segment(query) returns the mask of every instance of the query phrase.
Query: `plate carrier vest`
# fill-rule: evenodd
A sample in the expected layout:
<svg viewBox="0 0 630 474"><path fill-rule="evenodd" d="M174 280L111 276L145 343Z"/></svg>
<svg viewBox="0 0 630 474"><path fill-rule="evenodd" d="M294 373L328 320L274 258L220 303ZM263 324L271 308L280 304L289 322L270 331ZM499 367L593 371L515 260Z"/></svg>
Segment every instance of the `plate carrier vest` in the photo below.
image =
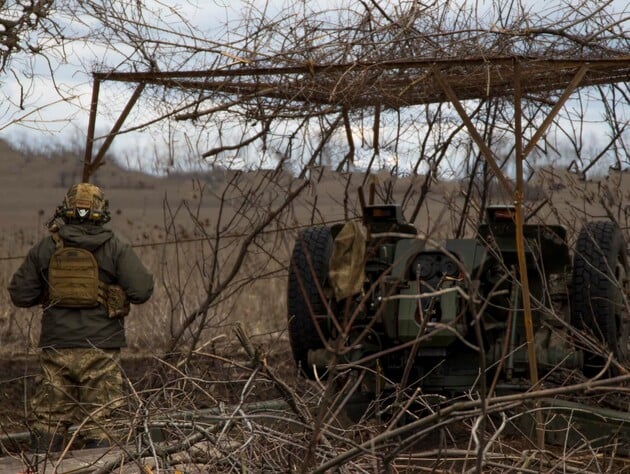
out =
<svg viewBox="0 0 630 474"><path fill-rule="evenodd" d="M107 308L108 297L107 299L108 285L99 279L99 267L94 255L88 250L76 247L65 247L63 241L56 231L52 231L51 235L57 247L49 262L48 277L48 304L52 306L74 308L86 308L95 307L101 304Z"/></svg>

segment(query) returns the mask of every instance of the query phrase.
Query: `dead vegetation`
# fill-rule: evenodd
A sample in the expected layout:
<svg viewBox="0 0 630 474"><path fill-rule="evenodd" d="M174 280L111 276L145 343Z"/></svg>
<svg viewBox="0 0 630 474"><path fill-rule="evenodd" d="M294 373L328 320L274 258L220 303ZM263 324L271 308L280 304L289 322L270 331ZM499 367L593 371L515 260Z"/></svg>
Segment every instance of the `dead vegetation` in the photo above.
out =
<svg viewBox="0 0 630 474"><path fill-rule="evenodd" d="M216 260L219 270L237 261L252 220L237 211L251 205L260 210L260 200L234 199L228 207L224 192L213 204L194 206L188 201L180 206L163 208L167 218L159 240L137 239L138 250L159 279L158 292L148 305L136 308L129 320L130 346L126 364L141 356L127 372L128 405L111 431L119 434L126 455L121 459L115 447L96 462L90 454L75 453L50 460L62 473L75 468L77 460L94 463L91 472L137 472L139 464L161 472L232 472L246 470L261 472L324 472L338 468L343 472L404 472L440 471L527 472L562 469L571 472L608 472L627 469L627 453L611 439L602 445L587 440L576 422L570 432L553 425L559 414L541 407L550 433L556 433L556 442L540 450L532 431L524 431L520 421L529 415L534 399L551 398L574 400L628 410L627 378L587 380L574 373L554 372L537 393L480 397L475 388L453 400L407 388L377 401L382 416L351 421L347 412L355 379L342 369L336 378L310 382L299 376L291 358L286 333L286 270L291 246L290 229L261 233L245 256L241 270L205 313L197 311L205 301L205 277ZM537 175L551 200L531 219L562 223L573 228L588 219L612 215L627 229L623 208L628 199L623 181L628 175L621 172L599 182L583 182L573 175L549 169ZM5 298L2 338L12 348L11 357L34 353L39 311L12 310ZM458 221L465 198L458 183L439 183L444 194L429 192L421 220L432 231L441 215L444 220L444 237ZM5 449L13 453L4 462L17 455L5 435L25 431L24 414L35 366L24 363L19 372L1 380L4 392L24 396L2 423ZM311 215L302 208L308 200L317 198L319 214L328 218L343 205L344 179L323 173L318 194L303 196L292 205L292 215L309 225ZM406 180L382 176L376 195L400 195L399 186ZM241 181L237 193L254 192L268 177L240 176L240 180L253 183L249 188ZM234 225L231 234L213 235L220 226L202 224L205 218ZM7 238L6 253L26 248L30 242ZM172 219L182 213L197 224L191 228L175 226ZM208 198L191 180L191 193L197 193L202 204ZM234 329L240 321L247 331L236 336ZM607 187L616 193L612 199L600 191ZM11 266L5 266L4 282L11 275Z"/></svg>
<svg viewBox="0 0 630 474"><path fill-rule="evenodd" d="M358 383L342 368L332 377L311 382L299 377L288 351L285 302L288 261L296 232L306 226L327 225L361 214L357 189L373 182L376 201L401 202L407 219L435 240L474 233L487 205L514 198L499 177L513 190L522 176L526 216L533 221L566 225L571 242L584 222L606 217L618 223L629 241L628 133L628 12L610 2L584 1L577 7L560 2L538 12L519 2L495 2L483 9L479 4L448 2L386 4L366 1L317 13L304 1L281 13L251 6L241 23L226 25L221 42L207 38L183 19L178 43L173 42L174 27L128 20L144 8L140 2L123 11L109 2L78 2L74 18L85 12L103 27L100 43L125 54L124 43L135 48L118 69L101 68L94 77L115 94L129 96L125 80L137 87L125 126L113 127L111 137L148 129L167 138L169 155L153 169L177 171L177 160L201 158L221 174L186 177L188 195L175 198L148 185L143 198L153 194L152 213L128 214L129 234L158 281L157 296L129 319L130 353L149 357L144 374L128 377L128 407L118 420L123 457L109 453L85 472L137 472L143 465L160 472L448 472L612 472L628 469L628 452L621 449L624 440L606 439L603 445L585 437L577 422L563 432L551 423L559 415L533 403L544 398L586 399L628 410L627 361L609 361L623 370L619 377L588 380L558 370L536 391L509 395L481 394L475 386L454 401L401 386L377 403L381 416L349 421L346 408ZM39 310L16 312L2 296L2 345L8 356L34 354ZM561 443L542 449L533 433L514 423L536 410L542 412L548 432L555 432ZM0 423L4 435L22 425L32 373L30 369L18 377L2 379L2 385L23 384L27 396L14 416ZM491 151L489 156L445 99L449 89L437 85L443 77L462 101L473 128ZM36 236L25 232L3 236L3 256L23 255ZM88 147L96 158L85 170L107 175L107 166L99 168L108 140L90 129ZM133 182L112 191L121 193L121 226L134 199ZM597 101L597 141L585 127L592 119L586 103ZM571 102L563 102L563 89L578 76L588 86L573 91ZM115 118L121 112L112 100L98 110ZM63 455L49 464L74 468L72 456ZM0 271L4 286L17 262L13 260ZM522 80L518 105L512 101L518 77ZM516 173L515 162L524 157L524 174ZM598 170L608 177L586 182ZM522 146L516 135L535 139ZM11 456L19 457L3 437ZM194 79L189 71L204 71ZM162 28L163 35L146 35Z"/></svg>

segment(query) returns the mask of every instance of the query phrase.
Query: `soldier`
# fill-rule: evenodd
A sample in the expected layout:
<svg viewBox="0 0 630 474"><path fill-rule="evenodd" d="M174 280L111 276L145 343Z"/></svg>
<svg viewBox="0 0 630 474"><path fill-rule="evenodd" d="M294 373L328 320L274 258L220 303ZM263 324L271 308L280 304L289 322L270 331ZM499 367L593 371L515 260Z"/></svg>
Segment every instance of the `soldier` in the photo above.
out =
<svg viewBox="0 0 630 474"><path fill-rule="evenodd" d="M126 345L124 324L130 303L139 304L146 302L153 292L153 278L129 245L121 242L104 224L109 221L108 202L98 187L88 183L80 183L71 187L49 223L51 235L44 238L32 248L12 278L8 289L13 303L20 308L43 304L40 342L40 361L43 374L31 403L31 444L35 452L58 451L64 447L68 427L74 423L79 427L86 448L110 446L110 437L102 425L122 402L122 375L120 365L120 348ZM53 223L58 217L64 222L61 226Z"/></svg>

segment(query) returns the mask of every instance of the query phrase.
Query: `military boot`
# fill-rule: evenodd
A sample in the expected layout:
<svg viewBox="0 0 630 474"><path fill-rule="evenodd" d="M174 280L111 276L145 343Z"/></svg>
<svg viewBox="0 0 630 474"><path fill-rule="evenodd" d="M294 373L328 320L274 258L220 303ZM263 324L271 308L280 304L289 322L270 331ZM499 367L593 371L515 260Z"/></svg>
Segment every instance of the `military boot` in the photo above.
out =
<svg viewBox="0 0 630 474"><path fill-rule="evenodd" d="M49 458L55 458L55 455L63 450L65 446L65 440L64 436L56 434L51 435L35 432L31 432L30 439L30 448L32 455L29 468L24 473L38 473L43 465L45 467Z"/></svg>
<svg viewBox="0 0 630 474"><path fill-rule="evenodd" d="M62 451L65 446L65 439L63 435L55 434L45 434L33 432L30 437L30 448L33 453L44 453L48 452L50 453Z"/></svg>

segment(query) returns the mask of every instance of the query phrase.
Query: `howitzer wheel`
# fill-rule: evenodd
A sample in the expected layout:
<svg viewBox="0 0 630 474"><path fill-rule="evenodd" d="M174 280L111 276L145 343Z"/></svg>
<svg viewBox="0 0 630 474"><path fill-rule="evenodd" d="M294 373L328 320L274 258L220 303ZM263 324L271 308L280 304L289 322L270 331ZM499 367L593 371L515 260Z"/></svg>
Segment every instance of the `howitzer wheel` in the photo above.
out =
<svg viewBox="0 0 630 474"><path fill-rule="evenodd" d="M574 254L572 286L571 324L580 330L589 332L622 362L626 360L628 353L628 323L624 320L626 316L625 293L628 275L627 251L621 231L616 223L609 221L589 222L582 228L578 237ZM593 375L604 367L606 358L601 351L597 352L586 349L584 356L584 371L586 375Z"/></svg>
<svg viewBox="0 0 630 474"><path fill-rule="evenodd" d="M314 316L327 314L327 309L325 303L325 296L320 292L325 288L328 277L329 260L332 250L333 241L330 229L326 227L312 227L305 229L299 234L294 247L289 268L288 289L288 328L292 352L296 363L309 378L314 378L313 368L308 365L308 350L324 348L324 344L316 328ZM325 337L329 336L327 325L321 323L320 328Z"/></svg>

